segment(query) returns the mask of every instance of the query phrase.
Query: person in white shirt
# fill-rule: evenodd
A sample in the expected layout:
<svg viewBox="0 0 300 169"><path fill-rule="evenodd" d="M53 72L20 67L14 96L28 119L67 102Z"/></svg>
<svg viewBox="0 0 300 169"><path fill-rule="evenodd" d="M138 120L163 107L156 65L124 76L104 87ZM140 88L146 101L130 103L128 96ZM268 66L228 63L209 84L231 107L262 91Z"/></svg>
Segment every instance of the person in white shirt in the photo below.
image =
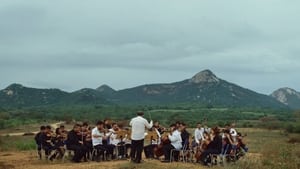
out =
<svg viewBox="0 0 300 169"><path fill-rule="evenodd" d="M202 123L198 123L197 125L197 129L196 127L194 134L195 138L194 136L196 144L199 145L202 143L200 142L204 140L203 132L204 134L204 129L201 124Z"/></svg>
<svg viewBox="0 0 300 169"><path fill-rule="evenodd" d="M153 125L153 121L151 120L150 124L145 118L143 118L144 113L142 112L137 112L137 117L136 117L132 119L131 120L129 125L132 127L131 140L132 140L131 145L131 151L130 153L131 161L135 163L141 163L142 156L142 152L144 147L145 129L146 128L150 129Z"/></svg>
<svg viewBox="0 0 300 169"><path fill-rule="evenodd" d="M100 155L99 151L103 152L106 151L109 156L110 154L112 158L114 158L113 154L114 148L116 146L112 145L103 145L103 140L107 140L110 136L113 133L106 135L104 131L104 123L102 121L98 121L97 124L97 125L92 131L92 143L94 148L97 149L98 153L97 154L97 161L101 159L99 159Z"/></svg>
<svg viewBox="0 0 300 169"><path fill-rule="evenodd" d="M112 123L112 128L107 131L109 132L105 135L110 135L110 144L112 144L116 146L122 141L118 138L117 133L117 132L119 129L118 125L116 123Z"/></svg>
<svg viewBox="0 0 300 169"><path fill-rule="evenodd" d="M170 144L167 144L163 146L163 150L165 159L161 162L170 162L170 153L172 149L180 150L182 147L182 143L181 132L176 128L176 124L172 124L170 127L171 134L168 135L168 139L170 140ZM178 156L177 159L176 158L176 157L175 156L175 160L177 160L178 160Z"/></svg>
<svg viewBox="0 0 300 169"><path fill-rule="evenodd" d="M235 129L235 123L231 123L230 128L230 133L234 142L235 144L237 140L237 131Z"/></svg>

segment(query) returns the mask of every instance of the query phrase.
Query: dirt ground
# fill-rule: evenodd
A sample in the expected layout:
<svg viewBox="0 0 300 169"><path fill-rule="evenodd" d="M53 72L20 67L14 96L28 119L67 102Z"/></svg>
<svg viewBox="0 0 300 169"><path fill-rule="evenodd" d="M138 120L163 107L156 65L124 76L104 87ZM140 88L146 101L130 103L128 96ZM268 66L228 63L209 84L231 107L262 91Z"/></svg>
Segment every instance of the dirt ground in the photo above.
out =
<svg viewBox="0 0 300 169"><path fill-rule="evenodd" d="M53 169L75 169L73 168L80 169L90 169L97 168L101 169L108 168L118 168L118 166L124 163L130 163L127 161L116 161L96 163L97 162L89 162L77 164L72 163L68 161L64 162L61 161L49 162L42 160L37 159L36 153L33 151L26 151L22 152L0 152L0 169Z"/></svg>
<svg viewBox="0 0 300 169"><path fill-rule="evenodd" d="M142 164L133 164L126 160L118 160L106 162L83 162L78 164L72 163L69 161L64 162L60 161L49 162L45 160L39 160L36 155L36 151L25 151L21 152L0 152L0 169L140 169L138 168L145 169L153 169L157 168L164 169L168 169L172 168L179 169L183 168L196 169L203 169L208 168L198 164L177 162L169 164L170 163L162 163L157 160L146 160L146 158ZM253 153L249 153L247 158L255 159L260 159L260 154Z"/></svg>

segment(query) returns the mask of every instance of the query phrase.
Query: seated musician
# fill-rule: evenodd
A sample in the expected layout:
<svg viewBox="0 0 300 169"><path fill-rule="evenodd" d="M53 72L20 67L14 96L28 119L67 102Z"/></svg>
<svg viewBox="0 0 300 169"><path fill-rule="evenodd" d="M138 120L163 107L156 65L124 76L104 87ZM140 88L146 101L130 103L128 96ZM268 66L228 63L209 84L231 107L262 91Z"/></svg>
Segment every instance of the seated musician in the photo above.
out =
<svg viewBox="0 0 300 169"><path fill-rule="evenodd" d="M117 124L116 123L112 123L112 128L108 130L108 133L106 134L110 134L110 144L117 146L121 141L118 137L117 139L117 133L119 130L119 128Z"/></svg>
<svg viewBox="0 0 300 169"><path fill-rule="evenodd" d="M247 148L245 141L244 143L243 137L241 133L237 133L237 146L238 148L242 148L245 152L248 152L248 146Z"/></svg>
<svg viewBox="0 0 300 169"><path fill-rule="evenodd" d="M102 121L98 121L96 126L92 131L92 139L93 147L98 151L96 161L99 161L100 159L100 152L102 152L106 151L107 153L107 155L111 155L111 158L114 158L113 154L115 145L108 144L104 145L103 142L103 140L108 140L108 139L112 133L110 135L106 135L105 133L104 124Z"/></svg>
<svg viewBox="0 0 300 169"><path fill-rule="evenodd" d="M236 125L234 122L230 124L230 133L232 137L232 139L234 143L233 145L232 143L232 149L235 150L236 150L237 146L236 148L237 142L237 130L236 132L235 125Z"/></svg>
<svg viewBox="0 0 300 169"><path fill-rule="evenodd" d="M80 138L78 138L82 140L85 147L86 147L87 151L84 157L85 159L89 159L88 158L93 149L91 136L91 132L89 128L89 126L87 122L84 122L81 127Z"/></svg>
<svg viewBox="0 0 300 169"><path fill-rule="evenodd" d="M172 149L180 150L182 147L182 140L180 131L176 128L176 124L172 124L170 127L170 129L171 133L168 136L168 140L169 138L170 142L169 144L165 144L163 147L164 157L166 158L161 162L170 162L170 153ZM179 159L174 159L177 160Z"/></svg>
<svg viewBox="0 0 300 169"><path fill-rule="evenodd" d="M75 154L72 160L73 162L78 163L79 163L86 153L87 151L87 149L84 145L83 141L79 138L79 134L81 131L81 125L77 124L75 124L73 128L69 133L68 131L67 142L66 140L67 149L72 150L76 153Z"/></svg>
<svg viewBox="0 0 300 169"><path fill-rule="evenodd" d="M195 137L194 138L197 145L199 146L204 139L203 133L204 135L204 129L201 124L202 123L197 123L197 128L195 130L194 135Z"/></svg>
<svg viewBox="0 0 300 169"><path fill-rule="evenodd" d="M161 142L161 133L165 132L164 131L159 125L159 122L156 121L153 126L146 134L146 139L150 141L149 144L149 145L144 146L144 151L146 158L151 158L151 159L155 158L155 149L157 149L158 146ZM158 157L156 157L156 158L160 158Z"/></svg>
<svg viewBox="0 0 300 169"><path fill-rule="evenodd" d="M57 157L62 158L65 152L65 147L64 149L65 141L65 137L62 132L62 129L60 128L56 128L55 135L53 138L54 148L52 148L56 150L55 151L50 157L49 160L51 160L51 161Z"/></svg>
<svg viewBox="0 0 300 169"><path fill-rule="evenodd" d="M62 123L59 128L60 128L60 130L61 134L66 135L67 135L68 131L66 130L64 125Z"/></svg>
<svg viewBox="0 0 300 169"><path fill-rule="evenodd" d="M125 136L123 140L124 143L126 148L125 151L125 157L128 158L129 157L128 153L129 155L128 151L131 147L130 131L130 129L128 128L124 128L122 129L128 133L126 134L125 135Z"/></svg>
<svg viewBox="0 0 300 169"><path fill-rule="evenodd" d="M159 132L160 135L164 133L165 129L166 128L161 127L159 121L155 121L151 130L155 130L156 128L157 132Z"/></svg>
<svg viewBox="0 0 300 169"><path fill-rule="evenodd" d="M179 129L181 133L182 142L182 146L184 146L185 143L187 147L186 147L188 150L189 146L189 137L190 135L186 129L186 127L187 127L185 123L181 123L180 125L180 129Z"/></svg>
<svg viewBox="0 0 300 169"><path fill-rule="evenodd" d="M125 158L127 153L127 149L125 141L126 141L125 135L122 135L123 130L120 129L117 123L112 123L112 128L108 130L109 132L105 135L110 135L110 144L114 145L117 149L116 148L116 153L118 156L118 158Z"/></svg>
<svg viewBox="0 0 300 169"><path fill-rule="evenodd" d="M203 156L203 152L207 149L207 147L211 141L210 134L205 131L203 133L203 138L204 138L201 142L201 143L197 148L196 155L195 153L196 161L196 162L200 162Z"/></svg>
<svg viewBox="0 0 300 169"><path fill-rule="evenodd" d="M214 127L216 128L211 129L211 133L210 136L211 142L207 145L207 149L205 150L201 156L201 161L206 165L211 162L211 160L209 156L211 154L220 154L222 150L222 137L220 135L220 129L218 127Z"/></svg>
<svg viewBox="0 0 300 169"><path fill-rule="evenodd" d="M229 154L234 144L234 142L232 137L230 133L230 130L226 129L223 131L223 135L222 140L223 138L222 150L221 155L224 156L227 154Z"/></svg>
<svg viewBox="0 0 300 169"><path fill-rule="evenodd" d="M43 133L44 133L46 128L45 126L41 126L40 129L40 131L36 134L34 138L37 146L38 156L39 154L39 159L43 158L42 157L42 152L41 154L42 146L42 139L41 137Z"/></svg>
<svg viewBox="0 0 300 169"><path fill-rule="evenodd" d="M54 145L52 141L52 137L54 133L52 132L51 128L52 127L48 125L48 126L45 127L45 132L41 134L41 139L42 147L45 151L45 155L48 160L49 154L50 156L51 151L55 149L54 146Z"/></svg>

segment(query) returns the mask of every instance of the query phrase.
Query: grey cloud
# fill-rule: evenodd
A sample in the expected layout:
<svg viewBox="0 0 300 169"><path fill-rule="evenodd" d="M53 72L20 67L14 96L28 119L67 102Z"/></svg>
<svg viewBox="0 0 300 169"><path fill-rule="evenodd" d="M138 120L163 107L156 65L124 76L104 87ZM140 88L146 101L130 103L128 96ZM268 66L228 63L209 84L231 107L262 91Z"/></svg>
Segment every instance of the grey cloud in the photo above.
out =
<svg viewBox="0 0 300 169"><path fill-rule="evenodd" d="M267 93L284 85L300 90L298 86L297 71L300 67L298 63L300 62L298 45L300 40L300 24L298 24L299 13L297 8L300 4L298 1L270 1L252 0L240 1L236 0L222 1L200 1L196 0L186 1L175 0L169 1L152 0L104 1L89 0L84 2L79 0L47 0L43 1L31 0L3 0L0 4L0 74L1 80L0 87L4 87L10 83L18 82L39 87L59 87L70 91L84 87L95 87L103 83L107 83L119 89L145 83L158 82L170 82L185 79L203 69L211 69L223 78L260 92ZM77 80L79 76L83 80Z"/></svg>

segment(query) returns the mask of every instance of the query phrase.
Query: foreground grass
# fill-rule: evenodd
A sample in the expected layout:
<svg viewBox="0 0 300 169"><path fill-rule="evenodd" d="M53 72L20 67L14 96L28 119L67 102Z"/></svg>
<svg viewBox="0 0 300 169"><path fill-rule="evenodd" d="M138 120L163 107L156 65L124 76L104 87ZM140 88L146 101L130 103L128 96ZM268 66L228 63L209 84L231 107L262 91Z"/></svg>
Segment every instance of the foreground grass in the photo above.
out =
<svg viewBox="0 0 300 169"><path fill-rule="evenodd" d="M250 129L238 129L243 133L247 134L245 140L248 144L250 151L247 155L234 164L235 163L229 163L224 166L214 166L213 168L220 169L218 168L235 169L300 169L300 134L288 134L278 130ZM32 168L63 169L73 168L84 169L97 169L101 168L120 169L153 169L157 168L164 169L179 169L184 168L195 169L208 168L199 164L185 163L174 163L168 164L162 163L156 160L147 160L141 164L133 164L128 161L119 161L95 163L95 162L76 164L68 162L63 163L59 161L52 163L37 160L35 151L32 151L35 147L32 136L20 137L1 137L0 148L0 166L8 166L16 168L24 168L28 169ZM288 143L292 141L292 143Z"/></svg>
<svg viewBox="0 0 300 169"><path fill-rule="evenodd" d="M36 149L36 145L34 140L34 136L0 136L0 151L23 151L34 150Z"/></svg>

